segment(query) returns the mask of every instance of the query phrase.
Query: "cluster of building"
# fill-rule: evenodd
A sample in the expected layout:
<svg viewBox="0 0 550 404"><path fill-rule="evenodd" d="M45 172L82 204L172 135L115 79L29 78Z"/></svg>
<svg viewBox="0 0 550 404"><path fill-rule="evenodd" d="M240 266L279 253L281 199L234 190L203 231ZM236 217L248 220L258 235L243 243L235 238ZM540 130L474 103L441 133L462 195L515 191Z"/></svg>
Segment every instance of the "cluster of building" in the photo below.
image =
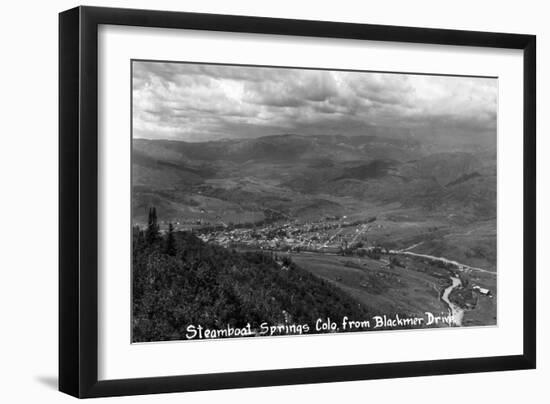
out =
<svg viewBox="0 0 550 404"><path fill-rule="evenodd" d="M296 221L282 224L276 223L257 228L240 228L217 230L202 230L198 235L204 242L212 242L227 247L245 247L263 249L290 251L306 251L330 253L338 253L359 243L365 239L365 235L370 227L367 223L352 223L345 221L328 221L324 221L300 223ZM344 231L352 225L356 227L350 231Z"/></svg>

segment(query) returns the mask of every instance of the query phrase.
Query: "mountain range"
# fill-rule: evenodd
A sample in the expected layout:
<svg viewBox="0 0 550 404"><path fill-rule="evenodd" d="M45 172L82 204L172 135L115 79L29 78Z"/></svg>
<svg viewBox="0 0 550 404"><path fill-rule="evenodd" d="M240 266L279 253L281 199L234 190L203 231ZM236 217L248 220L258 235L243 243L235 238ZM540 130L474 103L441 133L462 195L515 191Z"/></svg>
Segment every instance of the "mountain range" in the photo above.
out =
<svg viewBox="0 0 550 404"><path fill-rule="evenodd" d="M311 219L330 214L347 215L360 214L372 208L412 209L442 216L452 215L466 222L494 218L496 210L496 150L492 144L447 145L443 146L419 140L407 133L397 133L390 136L368 135L361 136L285 134L246 139L193 142L162 140L134 139L132 159L133 197L133 222L144 224L149 206L156 206L161 220L179 222L187 221L248 223L262 220L274 214L293 219Z"/></svg>

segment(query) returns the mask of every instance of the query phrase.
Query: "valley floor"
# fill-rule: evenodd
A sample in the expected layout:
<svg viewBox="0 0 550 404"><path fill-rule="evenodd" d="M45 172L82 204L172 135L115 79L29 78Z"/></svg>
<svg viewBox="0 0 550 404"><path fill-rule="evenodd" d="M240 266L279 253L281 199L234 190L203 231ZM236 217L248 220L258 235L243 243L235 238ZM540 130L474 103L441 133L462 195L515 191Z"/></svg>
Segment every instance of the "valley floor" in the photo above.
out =
<svg viewBox="0 0 550 404"><path fill-rule="evenodd" d="M460 271L456 269L443 267L436 261L409 255L382 255L379 260L366 257L349 257L327 253L305 252L288 252L287 254L297 265L318 277L327 281L366 306L375 307L379 315L399 313L411 316L423 316L427 311L436 315L446 315L452 311L447 300L461 312L461 321L454 325L469 326L481 326L496 325L496 274L488 271ZM451 285L451 278L460 280L458 285ZM490 291L488 295L481 293L478 289ZM443 295L446 289L450 291L444 300Z"/></svg>

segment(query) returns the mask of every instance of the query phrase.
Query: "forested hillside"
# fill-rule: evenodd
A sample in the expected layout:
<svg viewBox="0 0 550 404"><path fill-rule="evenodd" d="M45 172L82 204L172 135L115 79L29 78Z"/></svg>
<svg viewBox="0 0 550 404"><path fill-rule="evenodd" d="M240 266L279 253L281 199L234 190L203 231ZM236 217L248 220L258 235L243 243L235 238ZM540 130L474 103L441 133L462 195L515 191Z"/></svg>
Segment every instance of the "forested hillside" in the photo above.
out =
<svg viewBox="0 0 550 404"><path fill-rule="evenodd" d="M287 258L280 258L269 253L257 252L239 252L203 242L190 232L174 232L172 225L165 234L160 234L156 219L156 211L152 208L149 215L149 222L146 231L135 227L133 234L133 342L140 342L184 339L187 325L200 325L205 328L220 329L227 327L245 327L249 322L254 330L264 321L272 325L291 323L299 324L304 323L314 324L317 319L329 317L339 319L345 316L358 319L369 317L372 312L333 286L298 267Z"/></svg>

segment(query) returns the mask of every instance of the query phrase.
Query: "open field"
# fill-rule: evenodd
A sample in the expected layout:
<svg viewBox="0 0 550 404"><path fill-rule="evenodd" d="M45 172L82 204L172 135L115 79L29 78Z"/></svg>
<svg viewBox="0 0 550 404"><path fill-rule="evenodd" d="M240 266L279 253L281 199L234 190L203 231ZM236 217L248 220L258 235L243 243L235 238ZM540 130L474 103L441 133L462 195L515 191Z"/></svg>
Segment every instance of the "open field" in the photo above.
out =
<svg viewBox="0 0 550 404"><path fill-rule="evenodd" d="M405 313L409 315L422 315L427 311L435 313L446 312L447 308L439 299L439 290L442 286L437 279L424 273L412 271L398 267L390 268L382 262L366 258L353 258L311 253L290 254L293 261L299 266L332 283L348 293L364 304L377 308L381 314L388 313Z"/></svg>

